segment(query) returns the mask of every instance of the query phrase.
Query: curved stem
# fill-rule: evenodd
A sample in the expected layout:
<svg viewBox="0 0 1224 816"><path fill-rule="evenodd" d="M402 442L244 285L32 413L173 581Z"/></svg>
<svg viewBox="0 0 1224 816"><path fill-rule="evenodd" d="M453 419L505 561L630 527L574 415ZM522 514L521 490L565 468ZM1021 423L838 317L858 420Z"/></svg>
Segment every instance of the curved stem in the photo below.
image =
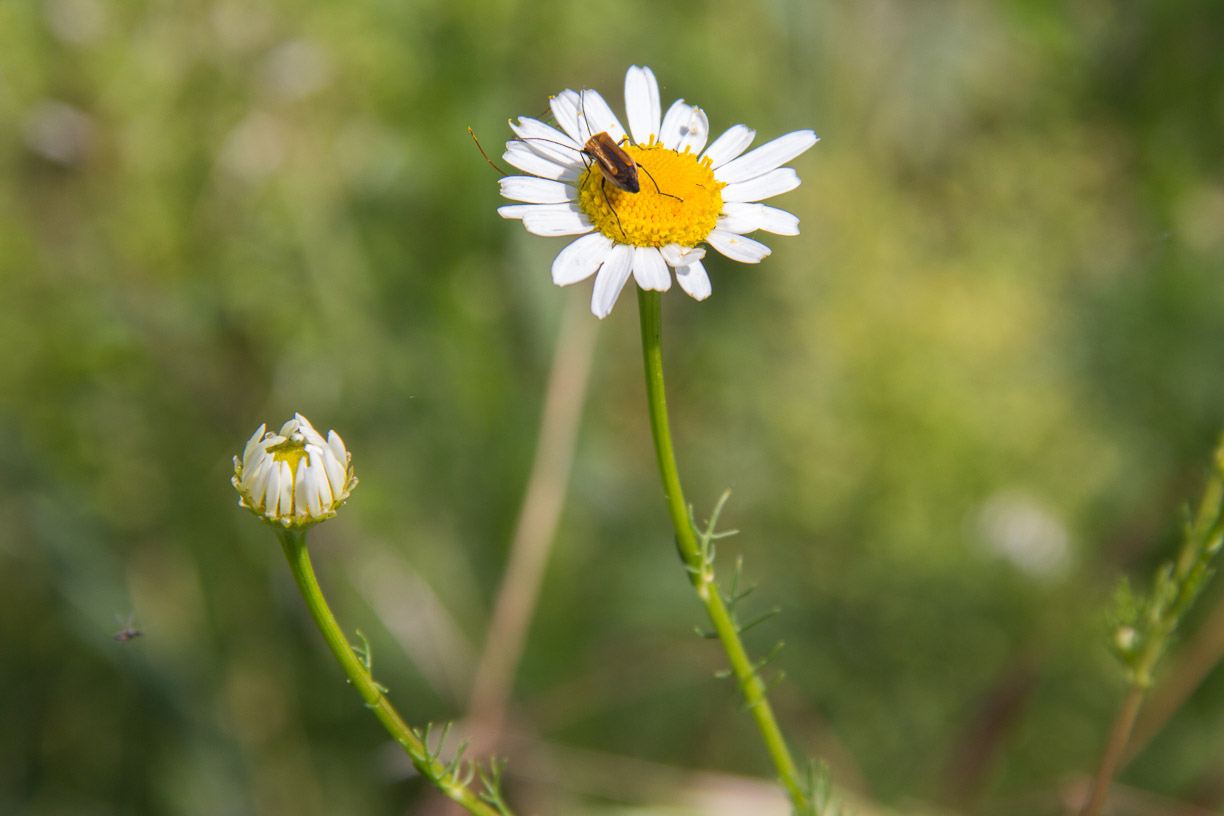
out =
<svg viewBox="0 0 1224 816"><path fill-rule="evenodd" d="M415 768L448 797L476 816L505 816L508 812L492 806L468 789L464 778L456 769L437 760L422 741L404 721L386 697L382 688L375 682L366 666L353 650L339 626L324 597L315 575L305 543L305 531L277 528L277 533L294 579L309 610L330 649L366 705L409 756Z"/></svg>
<svg viewBox="0 0 1224 816"><path fill-rule="evenodd" d="M1104 806L1112 777L1127 745L1144 696L1145 688L1137 683L1129 688L1117 715L1110 736L1094 781L1089 799L1081 812L1081 816L1096 816Z"/></svg>
<svg viewBox="0 0 1224 816"><path fill-rule="evenodd" d="M767 698L765 685L749 657L715 579L712 563L704 556L683 495L678 473L667 414L662 365L660 293L638 289L638 293L648 404L658 464L666 501L676 537L676 543L697 594L703 603L726 654L746 705L756 724L782 783L797 813L813 813L813 804L801 786L798 772Z"/></svg>

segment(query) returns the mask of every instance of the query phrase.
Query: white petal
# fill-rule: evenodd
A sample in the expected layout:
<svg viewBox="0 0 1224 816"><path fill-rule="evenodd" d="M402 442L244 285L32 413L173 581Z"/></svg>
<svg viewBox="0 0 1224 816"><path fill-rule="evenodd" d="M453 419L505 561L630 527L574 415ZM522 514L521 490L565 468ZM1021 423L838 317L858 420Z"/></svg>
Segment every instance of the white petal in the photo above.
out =
<svg viewBox="0 0 1224 816"><path fill-rule="evenodd" d="M523 214L522 219L525 228L533 234L545 237L585 234L593 229L587 215L575 204L557 204L553 205L533 205L531 210Z"/></svg>
<svg viewBox="0 0 1224 816"><path fill-rule="evenodd" d="M663 292L669 290L671 283L671 275L658 249L654 247L634 247L633 268L633 275L638 285L643 289Z"/></svg>
<svg viewBox="0 0 1224 816"><path fill-rule="evenodd" d="M796 172L790 168L780 168L746 181L730 184L721 191L724 202L753 202L779 195L799 187L800 180Z"/></svg>
<svg viewBox="0 0 1224 816"><path fill-rule="evenodd" d="M527 144L520 141L512 141L506 143L506 150L503 154L503 159L512 166L529 174L548 179L561 180L577 179L586 168L577 157L573 162L563 165L545 158L529 148Z"/></svg>
<svg viewBox="0 0 1224 816"><path fill-rule="evenodd" d="M276 433L266 433L264 438L258 445L267 456L269 450L287 441L286 437Z"/></svg>
<svg viewBox="0 0 1224 816"><path fill-rule="evenodd" d="M715 176L721 181L732 183L743 181L758 177L778 168L807 150L819 140L812 130L804 130L790 133L769 142L742 156L721 166Z"/></svg>
<svg viewBox="0 0 1224 816"><path fill-rule="evenodd" d="M533 117L519 117L518 123L510 119L508 123L520 140L527 141L536 139L555 144L561 144L573 149L581 149L581 144L562 131L547 123Z"/></svg>
<svg viewBox="0 0 1224 816"><path fill-rule="evenodd" d="M265 507L265 514L270 517L277 517L291 513L292 506L293 474L287 461L279 461L269 482L268 489L269 495ZM271 494L275 487L275 495Z"/></svg>
<svg viewBox="0 0 1224 816"><path fill-rule="evenodd" d="M327 447L331 452L341 466L342 472L347 466L348 453L342 439L334 430L330 430L327 441Z"/></svg>
<svg viewBox="0 0 1224 816"><path fill-rule="evenodd" d="M521 219L531 210L540 205L530 204L518 204L514 205L505 205L498 208L497 211L500 216L506 219Z"/></svg>
<svg viewBox="0 0 1224 816"><path fill-rule="evenodd" d="M317 491L311 489L311 481L309 477L309 468L308 457L304 457L298 461L294 482L294 515L300 518L306 516L309 511L313 515L317 515L316 507L319 503L319 497Z"/></svg>
<svg viewBox="0 0 1224 816"><path fill-rule="evenodd" d="M266 429L266 423L260 426L247 442L243 452L242 461L245 469L246 463L251 460L252 454L256 451L258 444L262 437Z"/></svg>
<svg viewBox="0 0 1224 816"><path fill-rule="evenodd" d="M338 460L332 450L328 447L321 456L322 479L327 482L328 492L333 498L333 502L345 497L347 471L345 465Z"/></svg>
<svg viewBox="0 0 1224 816"><path fill-rule="evenodd" d="M611 239L599 232L594 232L571 243L558 254L552 265L552 279L557 286L565 286L588 278L604 263L612 249L613 243Z"/></svg>
<svg viewBox="0 0 1224 816"><path fill-rule="evenodd" d="M712 166L716 169L739 156L752 142L755 136L755 131L742 124L738 124L733 126L725 132L709 147L703 156L711 159Z"/></svg>
<svg viewBox="0 0 1224 816"><path fill-rule="evenodd" d="M347 471L348 455L339 436L332 431L329 435L328 445L323 457L323 465L332 495L338 498L343 496L347 483Z"/></svg>
<svg viewBox="0 0 1224 816"><path fill-rule="evenodd" d="M292 512L293 502L293 495L295 484L293 473L287 461L281 461L280 466L279 491L277 499L277 516L287 516Z"/></svg>
<svg viewBox="0 0 1224 816"><path fill-rule="evenodd" d="M265 504L268 490L268 483L272 474L277 468L272 457L265 455L258 463L249 481L244 477L243 484L247 487L246 494L255 509L259 509Z"/></svg>
<svg viewBox="0 0 1224 816"><path fill-rule="evenodd" d="M625 97L627 117L630 131L635 143L646 145L652 135L657 137L660 133L660 102L658 85L654 75L649 67L630 66L626 75L625 86Z"/></svg>
<svg viewBox="0 0 1224 816"><path fill-rule="evenodd" d="M718 220L717 228L726 232L744 234L759 230L781 235L799 235L798 227L799 219L790 212L757 203L732 202L724 204L722 213Z"/></svg>
<svg viewBox="0 0 1224 816"><path fill-rule="evenodd" d="M299 429L303 434L307 443L311 445L320 446L324 445L325 441L323 438L306 418L300 414L296 414L296 417L299 422Z"/></svg>
<svg viewBox="0 0 1224 816"><path fill-rule="evenodd" d="M617 143L624 139L626 134L615 114L600 94L595 90L585 89L580 92L579 114L580 131L588 133L587 139L592 135L605 132Z"/></svg>
<svg viewBox="0 0 1224 816"><path fill-rule="evenodd" d="M634 246L622 244L615 244L596 277L592 300L592 312L601 320L608 315L613 307L631 273Z"/></svg>
<svg viewBox="0 0 1224 816"><path fill-rule="evenodd" d="M240 490L249 493L251 487L260 474L266 469L270 458L261 448L256 447L251 457L244 462L234 458L235 464L240 467Z"/></svg>
<svg viewBox="0 0 1224 816"><path fill-rule="evenodd" d="M286 471L288 466L283 462L276 462L270 471L261 503L264 514L269 517L275 517L277 513L277 507L281 491L281 481L284 475L283 466Z"/></svg>
<svg viewBox="0 0 1224 816"><path fill-rule="evenodd" d="M708 117L700 107L692 107L688 118L681 123L680 138L676 150L682 153L687 149L695 155L699 155L708 138L709 130L709 124Z"/></svg>
<svg viewBox="0 0 1224 816"><path fill-rule="evenodd" d="M557 164L568 167L582 162L583 148L562 132L542 123L524 117L517 127L513 121L509 123L511 127L520 138L518 142L524 145L533 152Z"/></svg>
<svg viewBox="0 0 1224 816"><path fill-rule="evenodd" d="M333 494L328 479L324 462L326 454L322 448L309 452L310 465L309 469L311 482L310 491L317 494L321 510L330 510L333 503Z"/></svg>
<svg viewBox="0 0 1224 816"><path fill-rule="evenodd" d="M790 212L765 205L761 205L766 219L760 225L761 230L774 234L786 236L795 236L799 234L799 218Z"/></svg>
<svg viewBox="0 0 1224 816"><path fill-rule="evenodd" d="M306 456L299 460L295 477L294 503L295 503L295 516L303 517L308 513L313 516L317 516L321 507L319 492L315 488L309 463L309 449Z"/></svg>
<svg viewBox="0 0 1224 816"><path fill-rule="evenodd" d="M579 121L579 110L580 98L578 92L567 89L550 99L550 106L555 119L565 132L579 144L584 144L591 134L584 134Z"/></svg>
<svg viewBox="0 0 1224 816"><path fill-rule="evenodd" d="M682 139L682 129L685 123L691 119L693 107L685 103L683 99L677 99L669 108L662 121L661 130L658 135L665 147L675 150Z"/></svg>
<svg viewBox="0 0 1224 816"><path fill-rule="evenodd" d="M530 176L506 176L499 180L501 196L511 200L540 204L564 203L576 199L577 195L576 190L562 182Z"/></svg>
<svg viewBox="0 0 1224 816"><path fill-rule="evenodd" d="M690 264L675 269L677 280L683 290L692 297L699 301L706 299L711 293L712 289L710 281L703 265L699 260Z"/></svg>
<svg viewBox="0 0 1224 816"><path fill-rule="evenodd" d="M340 435L333 430L329 430L327 441L327 446L338 456L342 456L347 453L346 448Z"/></svg>
<svg viewBox="0 0 1224 816"><path fill-rule="evenodd" d="M741 235L722 231L717 228L707 236L706 240L716 250L725 256L733 260L745 263L758 263L770 254L770 248L759 242Z"/></svg>
<svg viewBox="0 0 1224 816"><path fill-rule="evenodd" d="M717 229L738 234L746 234L758 230L761 219L759 208L764 207L764 204L754 203L733 202L724 204L722 211L717 220Z"/></svg>
<svg viewBox="0 0 1224 816"><path fill-rule="evenodd" d="M568 164L573 162L582 149L581 145L562 132L544 123L530 117L521 117L518 125L510 121L510 127L529 148L543 156L559 163Z"/></svg>
<svg viewBox="0 0 1224 816"><path fill-rule="evenodd" d="M660 248L661 255L666 263L673 267L682 267L700 261L705 255L705 249L701 247L685 247L678 244L670 244Z"/></svg>

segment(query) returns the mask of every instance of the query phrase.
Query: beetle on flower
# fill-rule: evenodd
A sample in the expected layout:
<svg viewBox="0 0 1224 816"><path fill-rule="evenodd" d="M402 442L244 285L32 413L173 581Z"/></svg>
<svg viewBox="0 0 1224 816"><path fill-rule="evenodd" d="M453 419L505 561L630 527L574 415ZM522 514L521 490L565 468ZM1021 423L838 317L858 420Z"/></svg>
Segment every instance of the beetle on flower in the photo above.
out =
<svg viewBox="0 0 1224 816"><path fill-rule="evenodd" d="M796 188L801 182L793 169L784 166L819 140L812 130L794 131L746 153L756 132L742 124L734 125L705 149L710 127L705 112L678 99L662 116L657 81L649 67L630 66L625 79L625 99L631 142L622 148L650 180L635 193L606 182L599 162L591 162L584 146L603 133L618 145L626 141L626 131L599 92L564 90L549 101L560 130L526 116L510 126L519 138L508 142L504 160L528 175L501 178L501 195L519 203L498 208L502 217L522 220L527 231L540 236L581 236L559 252L552 266L553 281L562 287L596 275L591 310L600 319L608 315L631 274L641 289L666 292L670 287L672 269L681 288L697 301L709 297L712 288L702 261L705 243L732 260L755 264L770 255L770 248L746 235L757 230L783 235L798 235L798 219L792 214L759 202Z"/></svg>

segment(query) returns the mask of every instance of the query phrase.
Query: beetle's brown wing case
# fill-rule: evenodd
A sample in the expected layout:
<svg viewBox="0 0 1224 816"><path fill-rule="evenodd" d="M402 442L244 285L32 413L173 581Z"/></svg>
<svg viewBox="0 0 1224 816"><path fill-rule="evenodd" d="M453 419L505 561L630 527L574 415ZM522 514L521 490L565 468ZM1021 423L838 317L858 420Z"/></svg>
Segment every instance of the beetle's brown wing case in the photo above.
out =
<svg viewBox="0 0 1224 816"><path fill-rule="evenodd" d="M637 166L632 157L613 141L607 132L593 135L585 146L585 150L599 165L604 178L615 187L630 193L637 193L640 189Z"/></svg>

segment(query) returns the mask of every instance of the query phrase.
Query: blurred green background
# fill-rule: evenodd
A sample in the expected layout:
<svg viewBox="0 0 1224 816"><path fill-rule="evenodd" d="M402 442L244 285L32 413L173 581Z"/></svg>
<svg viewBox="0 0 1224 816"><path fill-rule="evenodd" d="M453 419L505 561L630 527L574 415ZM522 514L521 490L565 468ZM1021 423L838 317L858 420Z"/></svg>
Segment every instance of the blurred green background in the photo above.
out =
<svg viewBox="0 0 1224 816"><path fill-rule="evenodd" d="M665 297L665 350L682 475L699 519L731 485L721 566L743 554L754 609L784 609L748 638L759 655L782 639L776 705L797 753L824 756L866 812L1058 813L1096 762L1123 685L1104 644L1110 593L1121 574L1140 583L1175 546L1179 506L1196 495L1224 414L1224 5L1212 2L910 2L526 3L21 0L0 6L0 814L386 814L438 812L349 688L304 613L273 537L235 504L230 459L256 427L302 413L346 440L362 483L342 515L311 534L317 567L343 625L370 635L377 674L412 723L460 718L531 464L554 342L567 300L588 301L591 284L555 289L547 268L565 240L536 238L497 216L497 179L464 132L469 124L499 154L507 117L544 114L547 96L569 86L599 88L619 112L627 65L651 65L666 105L679 96L707 110L714 133L744 121L765 139L811 126L824 141L793 163L805 184L775 202L803 219L799 238L764 237L775 253L755 268L712 257L713 297L700 305L676 290ZM783 812L714 802L713 790L771 772L713 645L692 636L702 617L675 557L649 442L633 294L627 291L600 329L570 490L514 696L518 731L506 787L520 814L657 813ZM1127 812L1170 812L1173 800L1217 813L1224 799L1224 673L1171 660L1165 678L1190 678L1187 698L1121 776ZM1220 583L1205 595L1182 643L1219 632ZM143 638L114 642L130 613Z"/></svg>

